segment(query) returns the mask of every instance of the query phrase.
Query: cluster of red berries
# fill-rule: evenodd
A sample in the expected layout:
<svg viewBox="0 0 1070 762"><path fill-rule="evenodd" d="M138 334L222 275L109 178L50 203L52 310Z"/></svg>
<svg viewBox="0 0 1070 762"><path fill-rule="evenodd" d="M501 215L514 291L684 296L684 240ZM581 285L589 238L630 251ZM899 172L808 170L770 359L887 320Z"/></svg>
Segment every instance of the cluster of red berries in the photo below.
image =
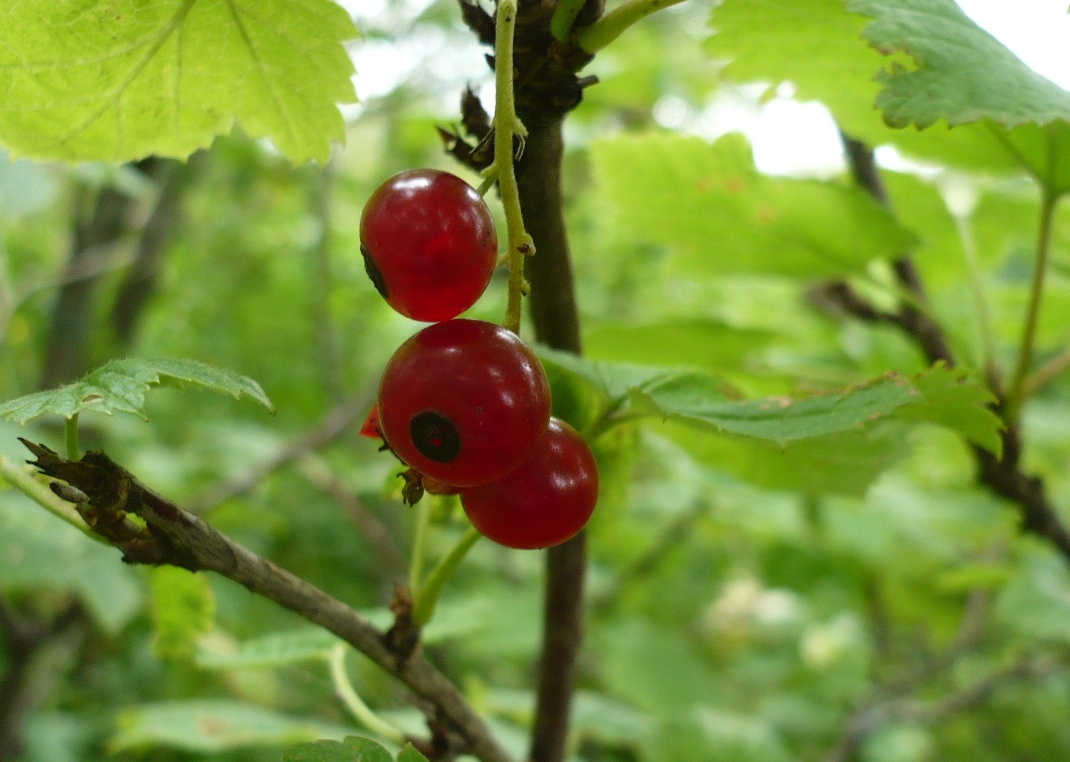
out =
<svg viewBox="0 0 1070 762"><path fill-rule="evenodd" d="M458 495L472 524L491 540L512 548L544 548L564 542L581 530L594 510L598 489L597 466L588 445L570 425L552 417L548 378L533 351L513 332L490 322L454 318L474 304L486 289L497 261L497 237L490 211L479 194L459 177L435 170L409 170L387 180L371 196L363 211L360 227L361 250L370 279L392 308L412 319L433 323L403 343L388 362L379 387L378 402L362 432L380 435L392 451L420 477L427 491Z"/></svg>

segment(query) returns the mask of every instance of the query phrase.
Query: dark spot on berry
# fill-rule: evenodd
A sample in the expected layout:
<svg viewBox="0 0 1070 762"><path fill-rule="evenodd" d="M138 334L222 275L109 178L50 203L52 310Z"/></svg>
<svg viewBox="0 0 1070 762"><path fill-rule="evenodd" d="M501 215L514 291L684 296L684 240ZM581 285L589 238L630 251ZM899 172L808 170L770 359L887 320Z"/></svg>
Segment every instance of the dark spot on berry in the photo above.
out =
<svg viewBox="0 0 1070 762"><path fill-rule="evenodd" d="M434 411L424 411L413 416L410 421L410 435L417 450L429 459L439 463L447 463L455 459L461 451L461 440L456 428L448 418Z"/></svg>
<svg viewBox="0 0 1070 762"><path fill-rule="evenodd" d="M366 246L361 245L360 249L364 262L366 272L376 289L384 299L388 299L388 289L381 273L379 269Z"/></svg>

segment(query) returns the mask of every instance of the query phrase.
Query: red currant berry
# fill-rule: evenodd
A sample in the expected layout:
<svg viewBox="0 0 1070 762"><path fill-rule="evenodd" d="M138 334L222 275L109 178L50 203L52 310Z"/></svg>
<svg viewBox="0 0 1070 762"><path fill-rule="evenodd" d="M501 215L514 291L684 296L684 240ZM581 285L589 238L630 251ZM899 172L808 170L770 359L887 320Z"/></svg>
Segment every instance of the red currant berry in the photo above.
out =
<svg viewBox="0 0 1070 762"><path fill-rule="evenodd" d="M378 406L373 406L365 420L359 433L360 437L374 438L381 439L380 427L378 413Z"/></svg>
<svg viewBox="0 0 1070 762"><path fill-rule="evenodd" d="M598 475L596 463L589 447L576 430L562 421L552 418L533 455L503 480L461 491L462 506L476 529L491 540L507 547L521 549L545 548L562 543L578 533L586 524L594 510L598 493Z"/></svg>
<svg viewBox="0 0 1070 762"><path fill-rule="evenodd" d="M361 250L368 274L379 292L396 311L415 320L434 322L452 319L473 305L486 289L497 261L497 237L489 208L477 192L460 178L438 170L420 169L403 172L387 180L371 196L364 207L360 224Z"/></svg>
<svg viewBox="0 0 1070 762"><path fill-rule="evenodd" d="M529 456L545 429L550 416L551 401L548 380L534 352L515 334L490 322L463 319L441 322L423 329L400 346L387 365L380 384L378 402L380 429L395 455L422 474L451 486L473 486L501 479Z"/></svg>

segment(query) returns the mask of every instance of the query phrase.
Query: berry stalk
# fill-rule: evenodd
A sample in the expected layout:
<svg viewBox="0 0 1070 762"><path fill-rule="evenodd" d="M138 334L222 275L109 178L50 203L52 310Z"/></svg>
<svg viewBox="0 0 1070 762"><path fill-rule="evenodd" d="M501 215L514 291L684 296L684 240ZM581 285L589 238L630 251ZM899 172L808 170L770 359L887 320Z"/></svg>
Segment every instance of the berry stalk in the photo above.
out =
<svg viewBox="0 0 1070 762"><path fill-rule="evenodd" d="M524 275L524 257L535 253L533 238L525 231L514 164L513 137L520 137L521 150L528 132L515 112L513 47L517 10L516 0L501 0L497 13L495 51L496 91L494 126L495 131L494 162L490 170L497 173L507 226L507 245L506 256L509 267L509 283L507 309L503 325L511 331L520 332L522 296L528 291Z"/></svg>

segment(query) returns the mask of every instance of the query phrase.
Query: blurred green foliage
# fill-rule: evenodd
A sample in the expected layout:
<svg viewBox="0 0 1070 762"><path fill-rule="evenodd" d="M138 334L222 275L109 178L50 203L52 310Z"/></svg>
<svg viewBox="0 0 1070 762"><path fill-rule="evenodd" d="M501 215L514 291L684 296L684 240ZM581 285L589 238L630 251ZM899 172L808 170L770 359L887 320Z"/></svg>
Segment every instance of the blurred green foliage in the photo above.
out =
<svg viewBox="0 0 1070 762"><path fill-rule="evenodd" d="M696 2L655 15L614 43L589 66L601 78L566 124L565 198L589 363L545 352L557 413L593 436L602 474L602 499L590 526L589 613L571 750L582 762L986 761L1070 758L1070 580L1064 558L1018 528L1017 511L979 488L971 441L992 448L997 432L982 386L989 362L1008 373L1016 355L1034 259L1040 188L1066 189L1070 151L1058 152L1067 124L890 130L872 106L881 57L858 36L866 21L832 0L758 3L727 0L713 9ZM82 437L177 503L199 506L213 526L380 621L414 537L415 511L401 504L396 461L356 434L365 411L316 454L269 471L250 488L216 504L217 489L255 470L346 403L371 398L381 366L417 325L389 311L366 278L357 243L362 202L385 177L404 168L433 165L466 175L443 152L433 127L457 122L453 103L474 72L482 51L463 31L452 4L391 1L359 22L367 48L396 52L394 79L348 114L347 140L324 166L293 167L271 147L235 131L195 158L151 298L139 315L132 343L121 342L110 322L120 288L159 192L158 182L134 165L73 167L0 159L0 401L38 391L58 291L74 281L90 284L86 372L117 356L192 358L257 379L279 412L196 390L161 389L147 399L149 421L85 414ZM73 605L84 613L80 626L43 655L42 700L27 722L23 762L114 760L268 762L292 744L365 733L334 699L324 657L335 644L293 615L216 576L194 584L119 563L119 553L93 544L10 489L0 489L0 587L5 607L47 622ZM531 674L539 643L542 555L501 549L483 541L447 585L426 648L521 759L534 703ZM844 166L821 178L771 177L759 172L729 112L759 113L772 88L788 80L802 99L820 99L850 133L924 162L883 172L891 204L885 211L853 187ZM842 276L880 307L895 305L889 261L910 249L968 383L958 385L894 328L844 319L820 308L811 287L819 277ZM868 387L893 395L848 424L759 439L701 419L714 399L736 414L746 399L805 399L818 408ZM1044 480L1055 505L1070 505L1070 386L1064 374L1043 387L1023 412L1023 467ZM1056 216L1048 292L1037 335L1038 362L1058 357L1070 339L1070 209ZM82 202L108 189L128 203L125 230L79 273L64 270ZM360 697L399 728L423 733L422 719L397 683L357 655L347 665ZM440 558L467 528L454 498L433 499L427 555ZM22 461L17 435L61 449L63 427L39 418L22 427L0 420L0 454ZM505 307L505 279L498 276L470 316L499 321ZM656 401L656 379L694 377L704 380ZM929 414L890 416L913 392L923 395ZM0 639L0 671L13 665L11 643ZM929 387L905 390L891 378L930 379Z"/></svg>

